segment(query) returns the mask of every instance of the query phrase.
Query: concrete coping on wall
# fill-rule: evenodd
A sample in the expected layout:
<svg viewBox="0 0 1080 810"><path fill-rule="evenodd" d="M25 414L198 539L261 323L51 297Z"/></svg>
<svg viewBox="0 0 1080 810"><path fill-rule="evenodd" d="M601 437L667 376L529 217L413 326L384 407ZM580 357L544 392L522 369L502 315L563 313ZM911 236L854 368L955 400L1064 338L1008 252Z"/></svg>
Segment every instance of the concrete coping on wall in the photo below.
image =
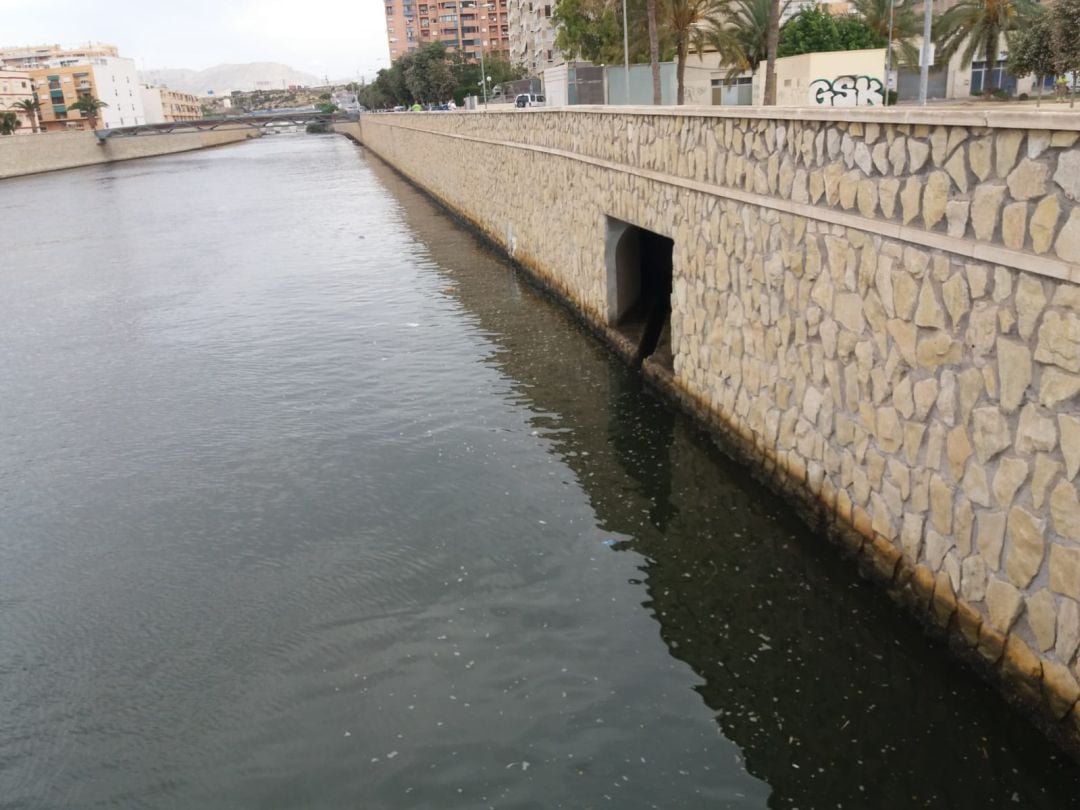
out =
<svg viewBox="0 0 1080 810"><path fill-rule="evenodd" d="M940 125L993 128L1080 131L1080 107L1073 111L1027 108L1022 110L972 109L933 105L926 107L883 107L845 108L841 107L691 106L674 107L662 106L577 105L564 107L471 111L467 114L508 115L535 114L592 114L733 119L755 119L871 123L901 125Z"/></svg>

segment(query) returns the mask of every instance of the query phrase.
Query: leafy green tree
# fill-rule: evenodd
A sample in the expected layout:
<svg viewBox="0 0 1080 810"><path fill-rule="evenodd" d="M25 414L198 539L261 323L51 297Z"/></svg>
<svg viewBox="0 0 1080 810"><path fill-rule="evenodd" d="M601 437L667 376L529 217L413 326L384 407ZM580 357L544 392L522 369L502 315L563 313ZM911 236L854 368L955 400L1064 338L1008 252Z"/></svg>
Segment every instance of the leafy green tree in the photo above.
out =
<svg viewBox="0 0 1080 810"><path fill-rule="evenodd" d="M616 48L621 49L621 28L615 4L606 0L557 0L552 13L552 23L556 28L556 47L569 59L581 58L597 64L615 60L610 57Z"/></svg>
<svg viewBox="0 0 1080 810"><path fill-rule="evenodd" d="M451 97L456 87L456 83L444 43L437 42L427 44L401 58L406 63L402 66L406 86L415 101L421 103L439 102Z"/></svg>
<svg viewBox="0 0 1080 810"><path fill-rule="evenodd" d="M13 135L21 124L20 120L15 112L8 111L0 112L0 136Z"/></svg>
<svg viewBox="0 0 1080 810"><path fill-rule="evenodd" d="M891 62L894 67L898 65L917 65L919 60L919 50L913 43L914 39L921 37L922 29L922 21L916 13L913 0L904 0L894 3L890 0L853 0L852 5L856 12L873 32L884 42L891 42L892 53Z"/></svg>
<svg viewBox="0 0 1080 810"><path fill-rule="evenodd" d="M89 94L85 94L79 98L77 102L71 105L71 109L81 112L88 121L91 130L96 130L100 110L109 106L107 103L95 98Z"/></svg>
<svg viewBox="0 0 1080 810"><path fill-rule="evenodd" d="M856 50L883 47L887 44L887 37L876 33L865 20L854 15L835 16L817 5L805 8L785 25L781 31L777 50L778 56L784 57L808 53Z"/></svg>
<svg viewBox="0 0 1080 810"><path fill-rule="evenodd" d="M318 105L318 109L321 113L330 114L337 112L340 108L335 104L331 102L323 102Z"/></svg>
<svg viewBox="0 0 1080 810"><path fill-rule="evenodd" d="M21 110L30 120L32 130L33 134L38 132L38 122L41 105L39 99L32 99L28 98L19 101L12 105L12 109Z"/></svg>
<svg viewBox="0 0 1080 810"><path fill-rule="evenodd" d="M722 65L729 67L728 78L744 72L756 72L760 64L767 60L767 38L772 0L733 0L726 8L723 16L711 20L703 32L706 44L719 53ZM788 7L789 0L784 1L780 13Z"/></svg>
<svg viewBox="0 0 1080 810"><path fill-rule="evenodd" d="M555 44L568 59L582 59L598 64L619 65L623 63L622 6L621 0L557 0L552 17L557 32ZM649 62L651 52L648 22L648 0L627 0L629 60L633 64ZM658 19L657 31L658 61L669 59L673 54L672 39L662 19ZM661 15L660 0L656 0Z"/></svg>
<svg viewBox="0 0 1080 810"><path fill-rule="evenodd" d="M1014 76L1021 77L1034 74L1036 78L1037 90L1037 106L1040 106L1045 77L1056 75L1057 68L1051 17L1042 13L1033 16L1028 25L1012 33L1008 38L1008 57L1005 68Z"/></svg>
<svg viewBox="0 0 1080 810"><path fill-rule="evenodd" d="M937 18L934 31L937 44L937 58L946 62L959 51L964 63L970 63L974 57L980 56L986 60L988 69L994 69L1003 37L1009 32L1017 29L1033 16L1033 4L1027 0L961 0ZM998 84L1000 90L1003 71L999 75Z"/></svg>
<svg viewBox="0 0 1080 810"><path fill-rule="evenodd" d="M1056 69L1059 74L1080 73L1080 0L1055 0L1049 13L1052 32L1052 38ZM1070 92L1070 108L1075 105L1075 94Z"/></svg>

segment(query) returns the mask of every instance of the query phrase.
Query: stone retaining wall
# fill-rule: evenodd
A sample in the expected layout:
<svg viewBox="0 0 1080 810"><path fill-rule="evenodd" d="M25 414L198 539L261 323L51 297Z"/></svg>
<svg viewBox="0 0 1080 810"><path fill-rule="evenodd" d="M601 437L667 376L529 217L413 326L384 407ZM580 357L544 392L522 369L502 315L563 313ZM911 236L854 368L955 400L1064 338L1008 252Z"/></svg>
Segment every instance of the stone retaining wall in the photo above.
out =
<svg viewBox="0 0 1080 810"><path fill-rule="evenodd" d="M116 138L111 138L102 143L91 132L54 133L0 138L0 179L77 167L194 150L243 141L253 136L252 130L240 129Z"/></svg>
<svg viewBox="0 0 1080 810"><path fill-rule="evenodd" d="M672 237L675 245L670 389L728 435L780 485L805 497L838 535L899 598L949 631L958 648L993 672L1010 693L1038 706L1061 737L1080 740L1078 645L1080 636L1080 406L1080 160L1080 121L1064 115L777 110L576 109L495 113L366 115L361 121L363 144L471 221L567 299L600 330L610 329L604 231L608 216Z"/></svg>

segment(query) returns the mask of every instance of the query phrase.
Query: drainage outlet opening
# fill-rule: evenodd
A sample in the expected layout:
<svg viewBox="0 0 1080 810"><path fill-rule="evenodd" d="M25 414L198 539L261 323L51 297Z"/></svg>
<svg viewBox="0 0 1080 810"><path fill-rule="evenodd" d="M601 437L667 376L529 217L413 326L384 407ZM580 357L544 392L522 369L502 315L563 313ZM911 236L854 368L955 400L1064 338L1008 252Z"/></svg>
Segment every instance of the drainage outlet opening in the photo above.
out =
<svg viewBox="0 0 1080 810"><path fill-rule="evenodd" d="M670 368L672 356L670 329L674 243L672 239L642 228L608 217L606 231L606 256L608 291L608 319L636 348L634 359L635 366L649 358Z"/></svg>

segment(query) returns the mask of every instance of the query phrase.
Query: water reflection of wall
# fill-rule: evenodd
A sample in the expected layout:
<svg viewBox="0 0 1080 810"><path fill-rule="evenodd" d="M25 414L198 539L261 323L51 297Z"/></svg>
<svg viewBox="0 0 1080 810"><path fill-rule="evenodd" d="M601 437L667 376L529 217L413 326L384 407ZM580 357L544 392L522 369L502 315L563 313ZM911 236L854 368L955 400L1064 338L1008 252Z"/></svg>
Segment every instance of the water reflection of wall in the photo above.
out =
<svg viewBox="0 0 1080 810"><path fill-rule="evenodd" d="M1032 807L1064 807L1078 783L1066 765L1054 766L1050 746L1018 717L1004 710L996 696L938 652L876 592L854 581L851 570L802 525L785 503L748 479L747 471L726 459L688 420L678 417L569 315L526 284L500 258L377 160L368 165L402 202L402 216L446 278L448 291L493 347L488 362L500 371L533 415L532 420L588 496L600 528L624 539L616 548L640 553L649 609L671 654L689 664L701 679L698 690L726 736L742 746L750 772L773 785L773 807L984 807L1017 793Z"/></svg>

